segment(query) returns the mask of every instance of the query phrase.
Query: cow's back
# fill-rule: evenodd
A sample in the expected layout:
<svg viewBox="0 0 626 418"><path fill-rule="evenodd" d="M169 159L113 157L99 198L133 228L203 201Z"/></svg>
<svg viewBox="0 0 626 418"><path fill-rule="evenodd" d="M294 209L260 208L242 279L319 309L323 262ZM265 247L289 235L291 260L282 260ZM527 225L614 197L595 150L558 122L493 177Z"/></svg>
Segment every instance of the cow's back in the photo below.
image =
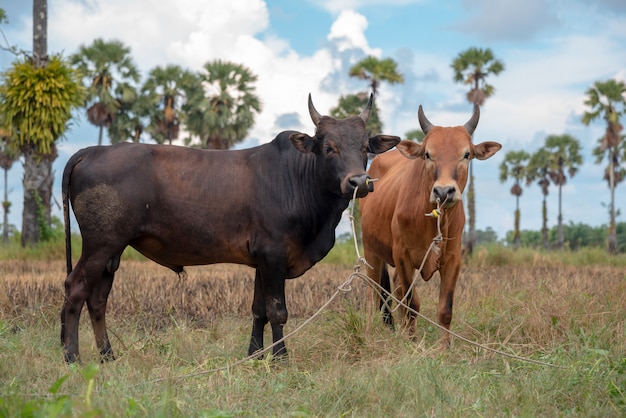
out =
<svg viewBox="0 0 626 418"><path fill-rule="evenodd" d="M246 160L246 153L199 150L183 147L140 144L120 144L112 146L91 147L81 151L70 162L69 196L84 240L104 246L120 246L120 251L127 245L131 245L150 258L160 263L178 269L182 266L218 262L232 262L251 264L245 243L249 238L241 230L248 230L251 223L249 207L253 189L251 180L254 176L249 165L241 163Z"/></svg>
<svg viewBox="0 0 626 418"><path fill-rule="evenodd" d="M177 270L183 266L227 262L258 266L259 257L267 257L271 251L283 252L270 256L289 259L288 277L297 277L326 255L334 243L334 230L347 203L342 200L322 201L314 190L320 186L310 171L313 156L297 151L289 139L290 131L285 131L270 143L243 150L214 151L164 145L122 143L117 145L85 148L73 156L66 169L71 202L84 239L102 246L132 246L154 261Z"/></svg>

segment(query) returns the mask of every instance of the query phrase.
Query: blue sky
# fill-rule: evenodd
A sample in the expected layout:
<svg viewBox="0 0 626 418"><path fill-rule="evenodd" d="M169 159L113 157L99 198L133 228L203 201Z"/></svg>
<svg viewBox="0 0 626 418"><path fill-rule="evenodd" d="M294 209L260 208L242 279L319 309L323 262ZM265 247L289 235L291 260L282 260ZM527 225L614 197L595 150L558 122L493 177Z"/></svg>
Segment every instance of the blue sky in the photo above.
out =
<svg viewBox="0 0 626 418"><path fill-rule="evenodd" d="M399 135L418 127L416 112L421 103L432 123L444 125L460 125L470 117L471 107L465 100L466 87L453 82L450 64L456 55L470 47L490 48L507 66L504 72L490 80L497 92L484 104L474 141L496 140L504 147L494 158L474 164L477 190L477 228L493 227L501 239L513 226L514 199L509 192L511 184L500 184L498 168L506 151L523 149L531 153L539 148L547 135L568 133L581 141L584 164L563 189L563 221L596 225L607 224L608 187L602 179L604 165L596 165L590 152L605 129L600 123L585 128L579 121L584 109L585 90L598 80L626 80L626 2L619 0L578 1L574 0L306 0L185 0L166 3L160 0L49 0L48 51L72 55L80 45L89 44L96 38L117 39L129 46L136 63L144 73L156 66L175 63L196 71L206 62L220 58L247 65L258 77L257 90L264 107L243 147L270 141L280 130L291 129L313 132L305 103L309 91L322 114L337 103L338 95L366 90L365 82L348 78L348 67L367 55L394 59L405 78L404 85L382 86L377 101L387 133ZM11 21L2 27L10 43L28 51L32 46L32 0L0 0ZM53 194L60 201L60 174L69 156L78 149L97 143L97 132L82 115L60 143ZM520 202L522 228L538 230L541 226L541 194L538 185L525 186ZM12 206L10 221L21 228L22 194L22 164L16 164L9 174ZM548 201L549 227L557 223L557 190L551 186ZM13 60L13 55L0 50L0 69L6 69ZM617 189L617 207L626 210L626 191Z"/></svg>

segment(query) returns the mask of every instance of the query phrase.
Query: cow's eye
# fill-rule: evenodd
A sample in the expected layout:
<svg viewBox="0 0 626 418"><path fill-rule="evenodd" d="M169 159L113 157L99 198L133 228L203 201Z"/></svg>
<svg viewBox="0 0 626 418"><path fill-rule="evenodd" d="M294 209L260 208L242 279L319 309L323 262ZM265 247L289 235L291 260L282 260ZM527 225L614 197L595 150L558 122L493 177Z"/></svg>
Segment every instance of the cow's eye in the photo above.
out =
<svg viewBox="0 0 626 418"><path fill-rule="evenodd" d="M325 148L325 153L327 154L331 154L335 152L334 148L330 146L327 145Z"/></svg>
<svg viewBox="0 0 626 418"><path fill-rule="evenodd" d="M470 155L469 151L468 153L467 151L464 155L464 159L469 159Z"/></svg>
<svg viewBox="0 0 626 418"><path fill-rule="evenodd" d="M427 160L431 160L431 156L429 152L427 152L424 154L424 158Z"/></svg>

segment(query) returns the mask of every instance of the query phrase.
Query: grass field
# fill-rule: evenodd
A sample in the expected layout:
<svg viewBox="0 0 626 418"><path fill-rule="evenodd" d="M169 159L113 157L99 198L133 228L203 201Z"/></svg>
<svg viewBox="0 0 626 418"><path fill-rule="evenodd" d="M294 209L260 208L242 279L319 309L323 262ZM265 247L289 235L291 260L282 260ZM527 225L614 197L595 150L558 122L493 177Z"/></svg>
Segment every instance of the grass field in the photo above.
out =
<svg viewBox="0 0 626 418"><path fill-rule="evenodd" d="M153 263L131 260L122 262L109 302L108 329L118 361L100 365L87 312L82 313L80 339L82 364L69 366L62 361L58 315L63 296L64 263L60 261L37 261L24 257L0 262L0 416L406 416L626 416L626 267L623 259L588 253L547 255L526 251L479 250L464 266L457 290L452 330L483 347L456 340L448 351L439 349L437 328L419 319L416 342L402 332L387 330L369 302L368 286L356 277L350 291L342 292L320 315L287 341L290 357L285 361L250 360L229 369L222 368L246 358L251 322L253 271L247 267L224 265L189 268L187 277L181 277ZM290 314L286 332L296 329L322 305L352 273L352 265L321 263L300 278L287 282L287 304ZM435 318L438 277L418 285L424 315ZM487 351L485 347L550 364L541 365Z"/></svg>

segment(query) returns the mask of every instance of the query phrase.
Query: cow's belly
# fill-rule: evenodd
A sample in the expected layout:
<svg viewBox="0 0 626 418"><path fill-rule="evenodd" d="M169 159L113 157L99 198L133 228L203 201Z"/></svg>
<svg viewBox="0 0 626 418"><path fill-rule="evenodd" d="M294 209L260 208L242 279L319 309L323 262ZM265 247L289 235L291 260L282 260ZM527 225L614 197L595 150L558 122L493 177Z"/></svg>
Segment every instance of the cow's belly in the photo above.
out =
<svg viewBox="0 0 626 418"><path fill-rule="evenodd" d="M130 245L144 255L157 263L170 267L177 266L203 265L221 263L233 263L253 266L253 263L245 247L243 247L227 240L220 242L213 240L201 241L195 240L190 237L171 240L161 237L157 238L155 237L145 236L131 242Z"/></svg>

